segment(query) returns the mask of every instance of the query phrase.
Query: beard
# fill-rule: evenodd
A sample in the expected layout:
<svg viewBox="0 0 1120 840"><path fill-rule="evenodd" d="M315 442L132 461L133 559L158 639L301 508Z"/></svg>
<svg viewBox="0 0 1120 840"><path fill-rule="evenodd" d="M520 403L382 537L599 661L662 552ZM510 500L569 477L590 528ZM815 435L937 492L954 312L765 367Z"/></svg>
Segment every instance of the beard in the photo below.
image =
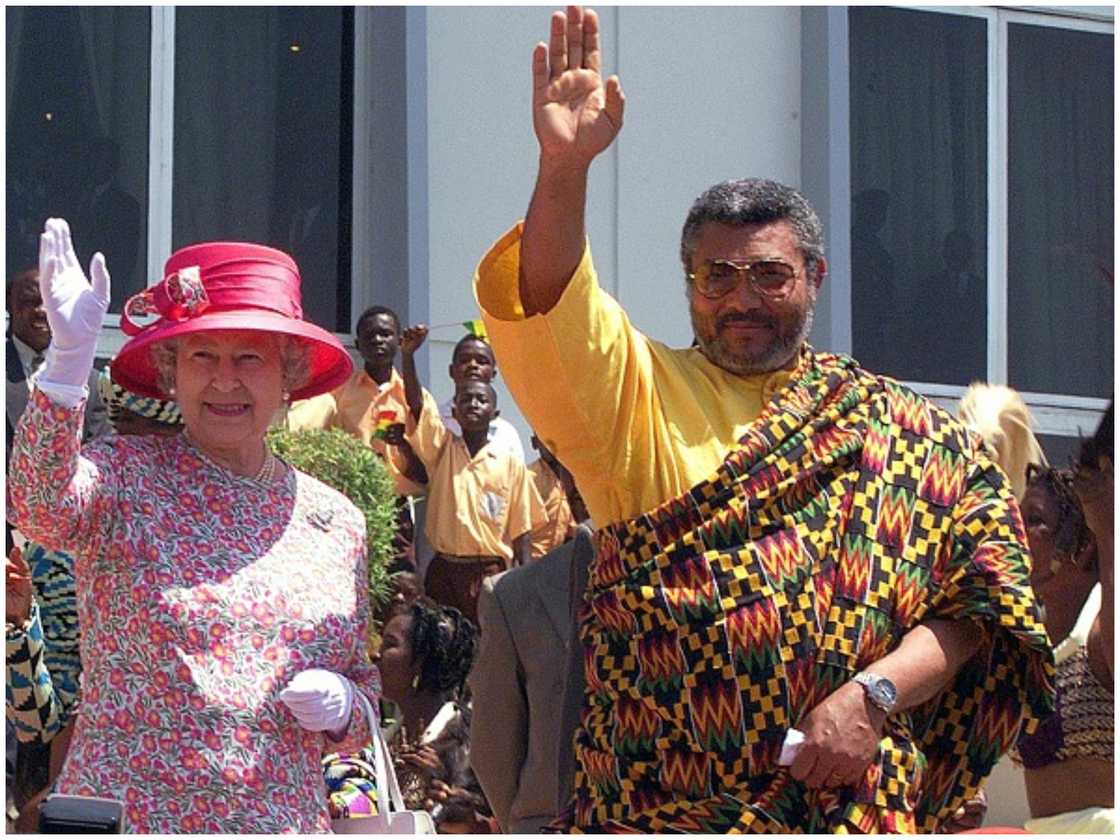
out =
<svg viewBox="0 0 1120 840"><path fill-rule="evenodd" d="M719 331L727 320L745 316L734 313L722 316L714 322L696 311L690 295L690 315L694 336L703 355L717 367L738 375L754 375L772 372L786 366L807 338L811 330L818 289L812 284L807 284L808 299L805 306L786 320L771 318L769 322L777 326L775 338L766 346L756 351L735 350L727 346L720 337Z"/></svg>

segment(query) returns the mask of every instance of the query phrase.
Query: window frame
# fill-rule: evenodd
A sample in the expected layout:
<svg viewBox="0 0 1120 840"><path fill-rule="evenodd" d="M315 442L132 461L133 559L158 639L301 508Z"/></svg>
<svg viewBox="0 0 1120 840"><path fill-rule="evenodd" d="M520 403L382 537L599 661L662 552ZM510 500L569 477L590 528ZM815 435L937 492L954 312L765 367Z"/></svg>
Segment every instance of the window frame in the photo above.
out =
<svg viewBox="0 0 1120 840"><path fill-rule="evenodd" d="M1041 11L1016 8L915 6L897 6L903 10L981 18L987 21L988 67L988 213L987 270L988 286L987 359L988 382L1007 384L1008 374L1008 332L1006 328L1008 305L1007 263L1008 179L1008 93L1007 89L1008 25L1014 23L1115 35L1114 23L1089 7L1066 7ZM811 18L812 39L807 29L803 54L807 82L820 82L813 74L824 74L828 90L827 125L844 130L831 134L825 174L807 157L804 178L809 183L826 185L820 188L828 198L831 248L833 266L828 315L830 347L843 352L851 352L851 246L840 242L849 235L850 217L844 205L851 199L848 7L821 10L829 48L825 62L813 65L809 53L823 20ZM1031 410L1039 433L1068 437L1089 434L1098 423L1110 400L1063 394L1020 391ZM951 411L955 409L966 386L908 380L904 383ZM804 10L802 15L813 15L813 10ZM814 105L807 101L806 112Z"/></svg>

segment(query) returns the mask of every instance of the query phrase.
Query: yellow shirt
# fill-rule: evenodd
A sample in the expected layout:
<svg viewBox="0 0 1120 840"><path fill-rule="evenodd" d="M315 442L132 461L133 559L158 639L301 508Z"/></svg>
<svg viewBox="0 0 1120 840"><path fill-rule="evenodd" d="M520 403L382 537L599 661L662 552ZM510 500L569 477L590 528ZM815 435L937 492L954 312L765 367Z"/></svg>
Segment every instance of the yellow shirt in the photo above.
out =
<svg viewBox="0 0 1120 840"><path fill-rule="evenodd" d="M547 313L526 318L518 294L520 223L495 243L476 269L475 292L503 377L534 432L574 476L596 526L639 515L683 493L713 473L771 396L789 380L789 370L748 377L734 374L713 365L696 349L673 349L646 337L632 326L620 305L599 288L588 246L560 301ZM683 291L680 298L681 318L688 317Z"/></svg>
<svg viewBox="0 0 1120 840"><path fill-rule="evenodd" d="M436 552L452 555L485 555L503 557L507 564L513 559L512 541L546 520L544 508L522 461L506 451L486 445L473 456L462 438L451 433L442 420L438 405L425 389L422 414L407 436L417 455L424 463L429 475L426 532L430 544Z"/></svg>
<svg viewBox="0 0 1120 840"><path fill-rule="evenodd" d="M543 459L538 459L526 468L542 502L547 520L532 531L531 538L531 553L534 559L539 558L568 540L574 533L575 522L563 487L558 477Z"/></svg>
<svg viewBox="0 0 1120 840"><path fill-rule="evenodd" d="M382 457L394 482L398 495L422 495L426 490L425 486L414 483L403 475L407 460L396 447L389 446L375 435L380 413L393 412L392 422L406 423L408 414L403 380L394 369L389 380L383 386L375 382L360 366L348 381L331 392L293 403L288 412L286 426L289 430L339 428L359 438Z"/></svg>

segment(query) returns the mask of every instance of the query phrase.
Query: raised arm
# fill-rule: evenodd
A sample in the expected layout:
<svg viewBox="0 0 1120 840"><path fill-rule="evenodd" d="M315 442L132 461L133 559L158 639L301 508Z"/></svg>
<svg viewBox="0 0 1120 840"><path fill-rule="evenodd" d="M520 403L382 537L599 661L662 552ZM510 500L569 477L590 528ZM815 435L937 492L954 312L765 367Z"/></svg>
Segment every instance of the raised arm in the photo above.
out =
<svg viewBox="0 0 1120 840"><path fill-rule="evenodd" d="M405 392L408 408L414 421L419 420L423 404L423 392L417 375L414 357L415 352L423 345L428 333L428 326L421 324L407 328L403 333L400 344L402 376L405 386Z"/></svg>
<svg viewBox="0 0 1120 840"><path fill-rule="evenodd" d="M532 104L534 129L540 148L538 177L527 213L522 237L519 285L520 296L526 315L548 312L560 298L581 257L585 240L584 223L588 171L593 160L611 144L621 127L625 101L617 75L602 81L598 15L592 10L571 5L566 12L553 12L548 44L538 42L532 56Z"/></svg>
<svg viewBox="0 0 1120 840"><path fill-rule="evenodd" d="M34 381L28 405L19 422L10 452L8 482L8 518L24 535L52 549L96 554L96 541L111 528L111 517L107 515L114 498L108 459L97 463L80 456L78 438L101 322L109 303L110 279L101 253L93 255L88 280L75 256L68 224L62 219L48 219L40 239L39 280L44 305L52 336L44 364Z"/></svg>

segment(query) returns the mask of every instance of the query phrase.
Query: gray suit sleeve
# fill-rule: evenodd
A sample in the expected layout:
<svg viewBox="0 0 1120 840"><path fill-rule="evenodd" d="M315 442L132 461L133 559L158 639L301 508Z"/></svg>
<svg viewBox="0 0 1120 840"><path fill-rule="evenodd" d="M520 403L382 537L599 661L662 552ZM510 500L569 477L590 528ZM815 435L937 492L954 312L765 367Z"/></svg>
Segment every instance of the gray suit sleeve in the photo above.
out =
<svg viewBox="0 0 1120 840"><path fill-rule="evenodd" d="M86 404L83 428L83 443L112 432L112 427L108 419L107 410L101 399L98 389L98 372L96 369L91 372L87 385L89 392Z"/></svg>
<svg viewBox="0 0 1120 840"><path fill-rule="evenodd" d="M469 678L472 693L471 756L472 767L503 830L508 832L510 811L518 791L520 771L524 763L529 735L527 699L521 676L522 672L515 643L502 606L494 590L495 577L485 579L479 595L478 612L481 630L480 651Z"/></svg>
<svg viewBox="0 0 1120 840"><path fill-rule="evenodd" d="M567 806L572 795L576 765L573 740L579 724L585 690L583 651L579 636L579 616L587 583L589 566L594 554L594 548L590 529L581 524L576 536L570 569L569 602L570 621L565 672L564 693L560 724L558 759L558 793L557 812L562 813Z"/></svg>

